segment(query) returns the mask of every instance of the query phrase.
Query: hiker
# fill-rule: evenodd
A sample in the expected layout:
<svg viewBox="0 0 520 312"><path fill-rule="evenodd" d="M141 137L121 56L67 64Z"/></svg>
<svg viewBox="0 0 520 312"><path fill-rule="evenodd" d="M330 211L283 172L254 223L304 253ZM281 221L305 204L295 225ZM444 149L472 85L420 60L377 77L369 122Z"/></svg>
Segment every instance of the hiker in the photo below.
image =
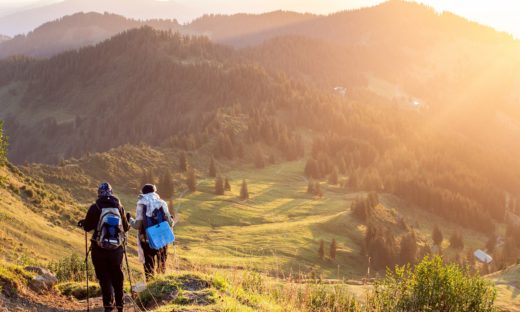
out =
<svg viewBox="0 0 520 312"><path fill-rule="evenodd" d="M173 225L173 219L169 211L167 203L161 199L154 184L145 184L142 189L142 194L139 195L136 208L136 215L135 219L130 217L130 223L132 227L138 230L138 251L139 259L144 266L146 281L154 277L156 262L158 267L158 272L162 272L165 268L166 254L167 250L166 246L157 250L150 246L146 231L149 222L156 224L162 221L157 219L163 219L163 221L167 221L170 227Z"/></svg>
<svg viewBox="0 0 520 312"><path fill-rule="evenodd" d="M103 304L105 312L112 311L116 306L118 312L123 310L123 289L124 275L122 269L122 263L123 259L125 234L129 228L124 209L118 198L114 196L110 184L105 182L100 184L98 191L98 197L95 203L91 205L84 220L79 221L77 224L87 232L94 230L91 240L91 256L97 278L101 287Z"/></svg>

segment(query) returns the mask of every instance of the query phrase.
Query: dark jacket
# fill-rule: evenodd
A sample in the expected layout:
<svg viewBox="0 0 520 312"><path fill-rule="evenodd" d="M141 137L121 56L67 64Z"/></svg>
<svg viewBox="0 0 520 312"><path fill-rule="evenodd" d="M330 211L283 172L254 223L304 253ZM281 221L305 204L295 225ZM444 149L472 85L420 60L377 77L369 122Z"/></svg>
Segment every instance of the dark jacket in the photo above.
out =
<svg viewBox="0 0 520 312"><path fill-rule="evenodd" d="M118 208L121 216L122 225L125 232L129 231L129 225L126 216L124 208L120 203L119 199L113 196L107 196L103 197L100 197L97 199L95 204L91 205L88 211L84 221L83 226L84 230L88 232L95 230L91 240L95 240L97 236L97 228L102 208ZM94 243L93 246L97 246Z"/></svg>

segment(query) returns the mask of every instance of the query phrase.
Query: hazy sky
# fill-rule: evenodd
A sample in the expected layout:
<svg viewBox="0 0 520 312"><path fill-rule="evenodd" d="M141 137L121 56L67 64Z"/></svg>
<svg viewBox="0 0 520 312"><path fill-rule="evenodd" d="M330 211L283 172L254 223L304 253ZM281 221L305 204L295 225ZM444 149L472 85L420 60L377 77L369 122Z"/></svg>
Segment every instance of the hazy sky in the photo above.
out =
<svg viewBox="0 0 520 312"><path fill-rule="evenodd" d="M189 6L203 8L209 13L261 12L270 11L278 9L298 11L302 12L306 11L324 14L346 9L374 5L384 1L380 0L177 0L176 2ZM439 10L447 10L470 19L493 27L499 30L508 32L520 39L520 1L513 0L417 0L432 6ZM0 0L0 14L7 14L25 7L45 4L59 1L61 0Z"/></svg>

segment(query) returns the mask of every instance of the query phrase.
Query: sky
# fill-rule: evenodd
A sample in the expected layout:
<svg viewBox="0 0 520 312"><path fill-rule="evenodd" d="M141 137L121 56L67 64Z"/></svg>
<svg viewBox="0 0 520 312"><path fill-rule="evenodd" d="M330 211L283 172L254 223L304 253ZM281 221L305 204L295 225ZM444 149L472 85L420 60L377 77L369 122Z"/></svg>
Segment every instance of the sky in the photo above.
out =
<svg viewBox="0 0 520 312"><path fill-rule="evenodd" d="M256 13L270 11L278 9L325 14L342 10L375 5L384 1L380 0L176 0L176 2L189 6L194 6L205 9L209 13L226 13L247 12ZM417 0L417 1L431 6L440 11L446 10L483 24L488 25L498 30L513 34L516 38L520 38L520 1L514 0ZM61 1L59 0L0 0L0 15L11 13L30 7L38 6Z"/></svg>

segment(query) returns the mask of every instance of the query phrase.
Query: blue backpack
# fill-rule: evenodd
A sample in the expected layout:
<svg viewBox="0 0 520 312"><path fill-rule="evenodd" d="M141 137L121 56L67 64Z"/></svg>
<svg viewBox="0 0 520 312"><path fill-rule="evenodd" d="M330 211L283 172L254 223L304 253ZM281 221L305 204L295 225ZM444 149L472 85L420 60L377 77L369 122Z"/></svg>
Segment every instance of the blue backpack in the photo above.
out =
<svg viewBox="0 0 520 312"><path fill-rule="evenodd" d="M148 217L146 213L147 209L147 205L143 205L143 222L146 235L149 244L152 249L158 250L169 244L174 242L175 238L172 230L169 224L164 211L164 207L159 208L154 210L151 217Z"/></svg>

